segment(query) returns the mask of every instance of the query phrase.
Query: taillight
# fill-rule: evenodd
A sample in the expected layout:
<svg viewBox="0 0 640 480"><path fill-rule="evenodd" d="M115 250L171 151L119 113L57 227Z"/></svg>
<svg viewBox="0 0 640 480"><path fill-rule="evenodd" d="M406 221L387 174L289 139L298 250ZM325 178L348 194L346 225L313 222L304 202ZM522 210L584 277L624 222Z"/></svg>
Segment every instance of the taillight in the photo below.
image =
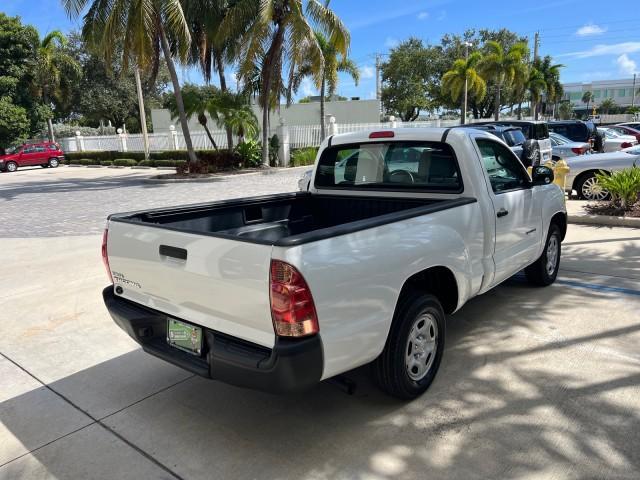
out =
<svg viewBox="0 0 640 480"><path fill-rule="evenodd" d="M633 145L632 143L628 142L623 142L621 145L621 147L622 149L632 147Z"/></svg>
<svg viewBox="0 0 640 480"><path fill-rule="evenodd" d="M108 235L108 229L105 229L103 234L101 251L102 257L103 262L110 280L113 284L113 279L109 264L107 247Z"/></svg>
<svg viewBox="0 0 640 480"><path fill-rule="evenodd" d="M585 147L572 147L571 149L573 153L577 154L575 155L580 155L584 154L587 150L589 148Z"/></svg>
<svg viewBox="0 0 640 480"><path fill-rule="evenodd" d="M316 334L319 330L318 320L311 292L306 282L300 273L292 266L285 262L272 259L270 273L270 298L272 317L275 332L278 336L291 337L301 337Z"/></svg>
<svg viewBox="0 0 640 480"><path fill-rule="evenodd" d="M370 133L369 137L370 139L381 138L393 138L396 134L392 131L378 131Z"/></svg>

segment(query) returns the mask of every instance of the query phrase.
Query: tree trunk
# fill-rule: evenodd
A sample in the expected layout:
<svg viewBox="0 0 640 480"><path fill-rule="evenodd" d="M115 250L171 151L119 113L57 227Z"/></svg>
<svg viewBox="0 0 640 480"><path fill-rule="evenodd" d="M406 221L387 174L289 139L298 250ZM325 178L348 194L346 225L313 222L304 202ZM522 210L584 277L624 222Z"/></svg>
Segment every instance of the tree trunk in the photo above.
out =
<svg viewBox="0 0 640 480"><path fill-rule="evenodd" d="M262 165L269 168L269 145L268 138L270 101L270 97L272 81L272 77L275 60L281 50L284 39L284 30L282 24L279 23L270 46L265 56L261 71L262 89L260 102L263 111L262 134Z"/></svg>
<svg viewBox="0 0 640 480"><path fill-rule="evenodd" d="M518 108L517 119L520 120L522 119L522 101L519 101L518 106Z"/></svg>
<svg viewBox="0 0 640 480"><path fill-rule="evenodd" d="M50 118L47 119L47 123L49 139L51 142L55 142L54 130L53 129L52 119Z"/></svg>
<svg viewBox="0 0 640 480"><path fill-rule="evenodd" d="M174 63L171 56L171 51L160 19L158 22L161 43L163 52L167 65L173 86L175 98L182 130L187 150L190 166L198 164L198 159L195 154L193 147L188 125L184 104L179 83Z"/></svg>
<svg viewBox="0 0 640 480"><path fill-rule="evenodd" d="M501 89L501 85L497 84L495 100L494 113L494 120L497 121L499 120L500 109Z"/></svg>
<svg viewBox="0 0 640 480"><path fill-rule="evenodd" d="M321 138L321 142L326 138L325 117L325 78L323 72L322 79L322 83L320 91L320 116Z"/></svg>
<svg viewBox="0 0 640 480"><path fill-rule="evenodd" d="M460 124L463 125L466 123L466 98L463 97L463 99L461 105L461 119Z"/></svg>
<svg viewBox="0 0 640 480"><path fill-rule="evenodd" d="M217 68L219 76L220 84L220 88L222 92L227 92L226 79L224 73L224 63L221 56L219 52L215 53ZM233 150L233 137L232 130L230 126L225 126L226 133L227 139L227 146L228 150Z"/></svg>
<svg viewBox="0 0 640 480"><path fill-rule="evenodd" d="M218 150L218 147L209 129L207 124L206 117L205 117L204 121L203 121L199 119L199 123L203 126L208 137L215 150Z"/></svg>

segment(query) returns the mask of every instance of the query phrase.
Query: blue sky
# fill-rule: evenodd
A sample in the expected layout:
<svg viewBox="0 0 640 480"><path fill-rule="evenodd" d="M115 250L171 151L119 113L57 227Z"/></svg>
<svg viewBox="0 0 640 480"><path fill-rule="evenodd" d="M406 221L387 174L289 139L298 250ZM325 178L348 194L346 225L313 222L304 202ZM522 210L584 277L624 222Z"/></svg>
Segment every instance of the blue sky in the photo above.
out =
<svg viewBox="0 0 640 480"><path fill-rule="evenodd" d="M640 21L632 6L608 8L601 1L587 0L541 0L534 2L451 0L332 0L331 5L349 27L352 37L350 57L360 66L362 79L357 87L350 78L343 78L338 90L341 95L369 98L375 96L375 52L384 53L399 42L411 36L417 36L427 42L437 43L444 33L461 33L468 28L508 28L531 38L536 30L540 32L540 54L551 54L558 62L566 65L562 72L562 81L574 82L619 78L630 78L640 65ZM18 15L27 23L35 25L42 34L55 29L68 31L79 27L79 23L70 21L63 11L60 0L3 0L0 10L10 15ZM181 78L200 84L201 78L196 70L181 69ZM316 93L308 81L302 85L299 96Z"/></svg>

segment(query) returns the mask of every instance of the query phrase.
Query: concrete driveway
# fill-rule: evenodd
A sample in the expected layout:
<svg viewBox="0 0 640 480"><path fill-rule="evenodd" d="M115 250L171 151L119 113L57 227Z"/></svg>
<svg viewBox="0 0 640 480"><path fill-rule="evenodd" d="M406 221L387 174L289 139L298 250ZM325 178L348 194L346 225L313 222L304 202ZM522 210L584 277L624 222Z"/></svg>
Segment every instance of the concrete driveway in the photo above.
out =
<svg viewBox="0 0 640 480"><path fill-rule="evenodd" d="M272 396L201 379L143 353L108 317L99 294L108 281L100 260L100 235L27 236L38 205L56 200L58 188L41 188L23 179L27 190L2 197L7 184L0 184L0 208L6 221L20 226L21 236L0 225L0 479L34 478L151 479L267 478L271 479L594 478L640 478L640 230L571 226L564 244L560 278L551 288L532 289L518 276L469 304L449 319L446 349L441 369L429 392L413 402L402 403L380 394L370 382L365 368L348 374L358 385L352 397L332 384L321 384L308 393L292 396ZM262 193L260 177L189 186L197 198L224 195L222 188ZM65 202L85 202L87 212L100 210L85 193L93 179L75 172L76 189L70 189ZM285 172L280 180L294 190L296 176ZM168 185L163 191L168 205L179 192ZM273 178L264 176L264 191L271 191ZM102 219L87 215L87 228ZM68 180L66 172L49 183ZM112 189L111 196L119 198L122 189ZM35 231L47 230L44 222Z"/></svg>

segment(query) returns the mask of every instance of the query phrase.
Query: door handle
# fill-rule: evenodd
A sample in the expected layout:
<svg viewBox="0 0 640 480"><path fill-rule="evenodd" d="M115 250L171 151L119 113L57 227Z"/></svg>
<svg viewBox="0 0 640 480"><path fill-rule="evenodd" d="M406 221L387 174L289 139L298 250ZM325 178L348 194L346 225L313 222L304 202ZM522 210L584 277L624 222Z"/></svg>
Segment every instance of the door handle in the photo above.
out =
<svg viewBox="0 0 640 480"><path fill-rule="evenodd" d="M187 260L187 250L182 248L175 247L166 245L159 245L159 254L163 256L171 257L176 258L182 260Z"/></svg>
<svg viewBox="0 0 640 480"><path fill-rule="evenodd" d="M509 212L506 209L502 208L497 212L497 217L499 218L508 215Z"/></svg>

